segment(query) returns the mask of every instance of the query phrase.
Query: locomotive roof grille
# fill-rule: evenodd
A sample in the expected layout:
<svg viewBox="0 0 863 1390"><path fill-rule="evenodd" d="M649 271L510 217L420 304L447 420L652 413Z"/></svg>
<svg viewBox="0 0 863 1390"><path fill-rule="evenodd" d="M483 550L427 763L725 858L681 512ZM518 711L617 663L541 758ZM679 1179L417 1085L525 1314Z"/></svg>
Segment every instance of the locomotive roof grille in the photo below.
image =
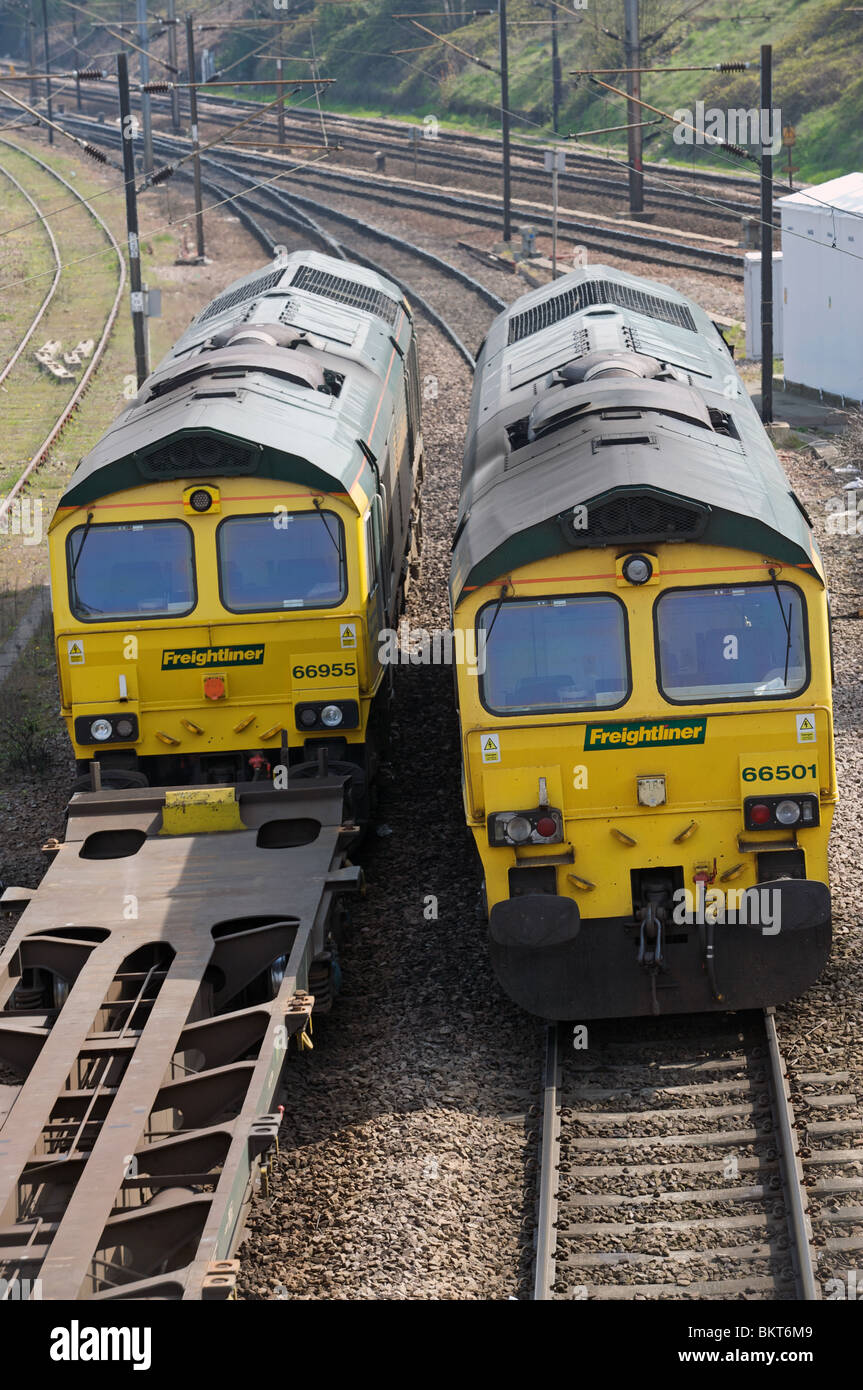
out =
<svg viewBox="0 0 863 1390"><path fill-rule="evenodd" d="M618 492L587 505L587 527L579 529L567 522L566 528L568 541L573 545L592 546L694 539L701 535L705 527L710 509L699 505L687 505L650 489L627 493Z"/></svg>
<svg viewBox="0 0 863 1390"><path fill-rule="evenodd" d="M382 319L391 327L395 325L400 306L396 300L377 289L304 264L298 268L291 282L291 287L327 298L373 314Z"/></svg>
<svg viewBox="0 0 863 1390"><path fill-rule="evenodd" d="M284 268L279 270L267 272L234 290L230 291L215 299L201 314L199 322L203 323L234 306L256 297L277 285L284 275Z"/></svg>
<svg viewBox="0 0 863 1390"><path fill-rule="evenodd" d="M261 451L260 446L239 443L227 438L212 434L201 433L195 436L182 436L146 454L136 456L139 469L144 478L158 480L171 477L188 477L213 475L226 476L255 473Z"/></svg>
<svg viewBox="0 0 863 1390"><path fill-rule="evenodd" d="M509 322L508 344L513 344L533 335L590 306L604 304L613 304L694 332L698 331L694 318L686 306L648 293L622 283L605 280L587 280L516 315Z"/></svg>

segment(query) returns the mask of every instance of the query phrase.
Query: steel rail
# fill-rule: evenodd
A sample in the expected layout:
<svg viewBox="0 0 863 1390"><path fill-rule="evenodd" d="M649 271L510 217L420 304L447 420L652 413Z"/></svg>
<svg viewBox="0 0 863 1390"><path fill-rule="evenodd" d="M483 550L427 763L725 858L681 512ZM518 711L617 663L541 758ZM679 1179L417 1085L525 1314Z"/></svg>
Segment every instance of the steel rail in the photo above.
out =
<svg viewBox="0 0 863 1390"><path fill-rule="evenodd" d="M0 372L0 386L6 380L37 328L55 294L62 272L59 250L48 220L30 194L4 166L0 166L0 173L6 177L30 204L42 224L50 242L55 264L54 279L39 308L12 355Z"/></svg>
<svg viewBox="0 0 863 1390"><path fill-rule="evenodd" d="M824 1207L823 1194L845 1195L857 1182L832 1175L836 1167L859 1163L863 1149L818 1147L818 1138L860 1133L857 1121L819 1119L825 1110L839 1111L856 1103L848 1071L805 1073L800 1080L819 1084L820 1092L805 1099L819 1117L808 1125L806 1160L802 1157L787 1068L779 1044L773 1007L724 1018L715 1015L669 1016L670 1029L638 1029L639 1019L612 1033L598 1024L600 1041L590 1060L561 1052L561 1028L550 1027L545 1063L534 1299L737 1298L818 1301L818 1261L832 1251L863 1251L863 1235L844 1233L848 1223L859 1224L861 1207ZM812 1177L820 1208L810 1211L806 1181ZM561 1188L558 1166L565 1153L569 1177ZM674 1170L685 1182L665 1181Z"/></svg>
<svg viewBox="0 0 863 1390"><path fill-rule="evenodd" d="M665 191L650 189L651 205L657 208L680 208L682 204L693 214L729 221L761 216L757 205L728 200L727 195L720 190L725 205L706 208L703 200L707 195L674 188ZM457 167L479 173L496 174L496 167L491 157L463 155L457 148L463 141L469 144L474 138L446 131L436 142L422 141L422 161L443 168ZM585 174L572 167L579 161L607 170L607 160L577 155L568 150L571 168L560 177L563 190L596 193L628 201L628 186L625 178L604 177L601 173ZM397 125L386 132L386 139L373 139L357 134L338 141L343 147L364 150L387 144L385 153L391 158L410 163L414 160L415 144L409 141L397 142L399 133L406 134L410 127ZM535 159L528 158L541 152L542 147L523 146L520 157L526 162L513 164L513 178L529 183L547 187L547 178ZM316 133L319 127L305 109L293 108L299 123L293 128L301 135L307 128ZM244 111L260 106L265 122L271 118L262 103L238 101L231 105ZM206 118L214 123L228 123L232 117L229 111L211 111ZM671 181L678 172L673 166L655 165L658 176ZM93 90L86 93L86 98L97 103L110 100L110 93ZM784 188L776 190L776 198L786 195L788 190ZM720 181L730 177L718 174L714 177ZM701 176L708 184L713 176L709 175ZM434 143L441 145L443 149L428 148ZM494 154L494 142L490 142L490 154ZM450 154L446 152L446 146L454 146ZM163 99L154 96L154 105Z"/></svg>
<svg viewBox="0 0 863 1390"><path fill-rule="evenodd" d="M619 243L621 248L632 249L639 260L652 264L675 265L679 256L685 257L684 265L700 274L739 279L743 276L743 256L709 249L672 239L652 236L565 217L559 220L560 229L571 234L579 243L593 249L610 250L609 243ZM433 190L427 191L406 189L399 205L478 225L491 226L496 215L495 201L483 201L481 197L466 198ZM293 177L329 189L336 178L358 187L367 201L377 201L391 207L396 200L392 190L373 192L367 179L347 174L313 174L294 169L290 171ZM224 157L242 160L244 167L278 170L282 162L278 159L261 155L253 156L223 147L221 152ZM114 129L89 118L65 116L66 124L85 128L91 141L98 141ZM163 135L162 139L175 155L179 151L185 152L189 142L183 137ZM529 210L532 222L551 226L551 215ZM666 253L662 255L653 254L657 250Z"/></svg>
<svg viewBox="0 0 863 1390"><path fill-rule="evenodd" d="M117 290L102 333L90 361L75 390L55 423L15 483L0 502L0 521L5 516L11 504L30 476L43 461L46 453L62 431L87 388L103 355L115 323L126 282L126 270L122 252L109 226L78 191L64 178L36 156L1 137L0 143L24 155L56 179L81 202L106 237L117 258L119 270Z"/></svg>
<svg viewBox="0 0 863 1390"><path fill-rule="evenodd" d="M656 161L645 161L645 172L655 171L664 177L706 181L757 192L758 176L707 169L703 171L691 166L678 166L663 164ZM412 127L410 123L386 118L358 117L343 113L324 111L324 119L335 127L344 126L373 130L384 136L406 135ZM446 130L444 134L447 143L477 147L488 150L491 156L499 158L500 141L494 137L471 133ZM241 98L211 97L202 93L198 101L216 106L221 104L227 111L252 108L264 104ZM552 135L532 141L512 141L512 153L526 158L540 156ZM571 153L573 158L592 167L607 169L608 159L603 154ZM286 114L304 118L308 116L307 108L285 105ZM85 98L107 99L108 94L94 89L88 89L84 94ZM777 190L777 196L783 196L787 189Z"/></svg>
<svg viewBox="0 0 863 1390"><path fill-rule="evenodd" d="M544 1084L535 1262L534 1301L546 1301L551 1299L555 1276L561 1127L558 1100L560 1076L559 1046L560 1024L550 1024L547 1030L544 1069Z"/></svg>
<svg viewBox="0 0 863 1390"><path fill-rule="evenodd" d="M280 217L287 222L290 212L305 208L342 223L357 232L392 246L428 263L447 278L454 279L473 292L498 313L506 308L506 303L478 281L433 253L406 240L353 216L323 206L316 202L272 188L255 188L258 199L269 198L280 203ZM475 365L473 354L445 318L412 286L398 279L389 268L382 266L351 248L350 255L391 280L450 341L472 371ZM119 140L119 131L99 123L93 129L91 122L67 116L67 122L87 124L93 139L112 145ZM335 250L340 245L304 212L303 227L330 242L331 247L342 259L346 259L344 250ZM154 137L154 147L169 154L188 145L187 141L163 135ZM247 174L204 156L202 161L240 180L246 179L253 185L256 181ZM244 216L250 217L244 206ZM182 176L186 171L177 170Z"/></svg>
<svg viewBox="0 0 863 1390"><path fill-rule="evenodd" d="M812 1235L795 1119L786 1069L779 1047L774 1008L770 1007L764 1010L764 1023L768 1046L774 1106L774 1118L780 1139L780 1159L788 1222L795 1267L801 1301L816 1301L820 1296L815 1276L811 1239Z"/></svg>
<svg viewBox="0 0 863 1390"><path fill-rule="evenodd" d="M557 222L561 231L568 231L583 244L608 250L608 242L617 242L624 246L634 246L640 259L656 264L675 264L669 257L683 255L697 263L689 267L701 273L743 279L743 257L730 252L723 252L662 237L653 237L615 227L602 226L564 216ZM401 189L372 190L367 178L321 168L315 172L295 169L290 172L293 179L328 191L336 181L358 188L365 200L418 209L484 226L497 226L497 200L492 196L463 197L437 190ZM225 158L240 159L246 168L257 167L272 171L280 167L281 161L273 156L240 154L226 146L221 151ZM531 210L525 212L534 223L552 225L552 215ZM165 137L176 141L181 149L185 143L178 137ZM667 256L651 255L652 250L665 251ZM431 254L417 250L428 258Z"/></svg>

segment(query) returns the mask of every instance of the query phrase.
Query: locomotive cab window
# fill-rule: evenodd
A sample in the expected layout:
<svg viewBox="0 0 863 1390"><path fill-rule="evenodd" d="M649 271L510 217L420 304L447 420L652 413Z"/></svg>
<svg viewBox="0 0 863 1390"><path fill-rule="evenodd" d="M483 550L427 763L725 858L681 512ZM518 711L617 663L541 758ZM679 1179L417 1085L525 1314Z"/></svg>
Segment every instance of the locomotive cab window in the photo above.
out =
<svg viewBox="0 0 863 1390"><path fill-rule="evenodd" d="M631 691L625 606L614 595L586 596L492 602L482 608L477 620L479 669L484 672L480 679L480 697L488 711L505 716L527 712L567 712L615 708L624 703Z"/></svg>
<svg viewBox="0 0 863 1390"><path fill-rule="evenodd" d="M66 544L69 595L71 611L78 620L85 622L109 619L176 617L191 612L196 602L192 531L185 522L171 520L124 524L93 524L90 520L69 533Z"/></svg>
<svg viewBox="0 0 863 1390"><path fill-rule="evenodd" d="M809 682L805 598L797 587L784 583L761 583L744 586L674 590L660 596L654 608L659 682L661 692L668 701L680 703L786 697L800 693Z"/></svg>
<svg viewBox="0 0 863 1390"><path fill-rule="evenodd" d="M333 607L343 602L347 593L344 533L341 521L335 513L317 509L312 511L271 513L226 518L218 527L217 536L220 590L225 608L234 612Z"/></svg>

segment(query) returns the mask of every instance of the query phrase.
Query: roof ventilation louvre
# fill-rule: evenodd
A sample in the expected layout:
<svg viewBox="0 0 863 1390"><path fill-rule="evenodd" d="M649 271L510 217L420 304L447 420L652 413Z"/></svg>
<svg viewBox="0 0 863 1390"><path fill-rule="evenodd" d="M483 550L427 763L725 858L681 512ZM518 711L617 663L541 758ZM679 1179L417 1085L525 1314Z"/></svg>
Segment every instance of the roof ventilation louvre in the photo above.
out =
<svg viewBox="0 0 863 1390"><path fill-rule="evenodd" d="M652 489L642 489L629 492L615 492L587 503L587 526L582 528L583 512L577 517L566 512L561 519L567 539L572 546L604 546L610 544L642 544L695 539L703 532L710 509L705 506L681 501Z"/></svg>
<svg viewBox="0 0 863 1390"><path fill-rule="evenodd" d="M149 453L136 456L139 469L144 478L157 479L208 476L230 476L255 473L262 448L257 445L243 444L218 435L201 434L196 436L181 436Z"/></svg>
<svg viewBox="0 0 863 1390"><path fill-rule="evenodd" d="M615 305L697 333L696 324L688 307L618 282L597 279L585 281L559 294L542 301L512 318L509 323L509 345L520 341L592 305Z"/></svg>
<svg viewBox="0 0 863 1390"><path fill-rule="evenodd" d="M391 327L395 325L400 307L398 302L378 289L305 265L298 268L291 282L292 288L314 294L370 313L382 319Z"/></svg>
<svg viewBox="0 0 863 1390"><path fill-rule="evenodd" d="M715 432L725 435L731 438L739 440L740 436L732 415L717 408L707 406L712 426Z"/></svg>
<svg viewBox="0 0 863 1390"><path fill-rule="evenodd" d="M246 284L241 286L218 297L203 311L198 321L204 323L236 305L257 297L262 293L278 284L284 274L284 270L280 269L262 274Z"/></svg>

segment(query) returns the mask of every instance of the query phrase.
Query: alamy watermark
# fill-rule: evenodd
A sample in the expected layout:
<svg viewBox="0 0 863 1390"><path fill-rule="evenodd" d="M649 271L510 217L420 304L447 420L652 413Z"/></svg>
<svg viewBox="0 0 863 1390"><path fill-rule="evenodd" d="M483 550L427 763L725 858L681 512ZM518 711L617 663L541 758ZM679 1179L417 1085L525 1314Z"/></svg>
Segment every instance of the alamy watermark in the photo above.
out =
<svg viewBox="0 0 863 1390"><path fill-rule="evenodd" d="M853 536L854 535L863 535L863 493L859 498L855 489L850 489L842 496L834 496L827 499L825 505L827 510L826 527L828 534Z"/></svg>
<svg viewBox="0 0 863 1390"><path fill-rule="evenodd" d="M5 536L20 537L26 547L41 544L43 533L43 502L41 498L22 497L15 499L4 509L0 498L0 535Z"/></svg>
<svg viewBox="0 0 863 1390"><path fill-rule="evenodd" d="M715 107L705 107L705 102L695 101L695 108L677 108L673 113L675 124L673 139L677 145L714 145L721 144L762 147L770 146L775 156L782 147L782 121L780 109L732 108L725 110Z"/></svg>
<svg viewBox="0 0 863 1390"><path fill-rule="evenodd" d="M694 892L686 887L677 889L673 895L674 906L672 918L675 925L743 925L760 927L762 936L775 935L781 931L781 892L774 888L753 888L725 891L715 888L707 888L699 882Z"/></svg>
<svg viewBox="0 0 863 1390"><path fill-rule="evenodd" d="M485 674L487 635L485 629L476 632L472 629L412 629L404 619L397 629L385 628L378 632L378 659L382 665L461 665L473 676Z"/></svg>

